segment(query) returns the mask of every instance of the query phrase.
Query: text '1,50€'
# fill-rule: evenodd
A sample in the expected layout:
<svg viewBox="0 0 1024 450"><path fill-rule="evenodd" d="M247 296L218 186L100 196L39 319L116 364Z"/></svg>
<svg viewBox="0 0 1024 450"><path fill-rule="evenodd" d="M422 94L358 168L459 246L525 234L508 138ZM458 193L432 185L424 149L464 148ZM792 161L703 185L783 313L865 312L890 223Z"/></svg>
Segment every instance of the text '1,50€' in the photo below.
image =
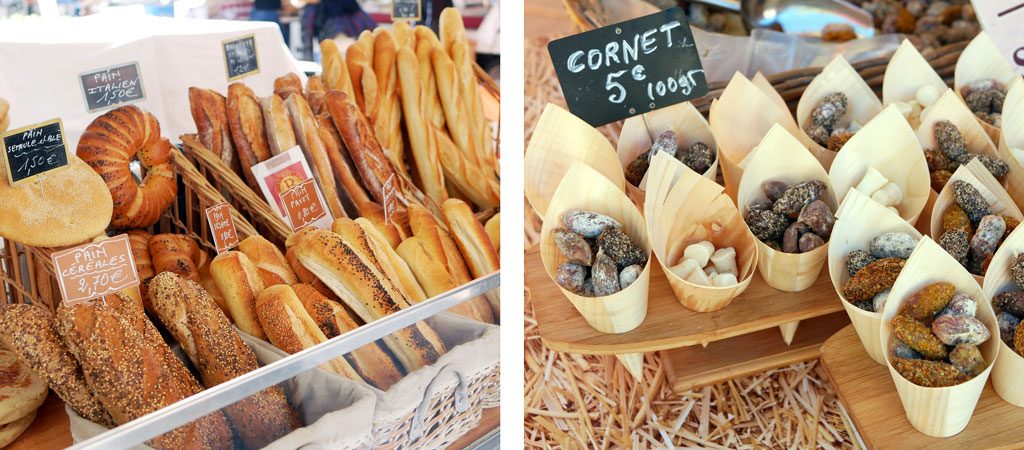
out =
<svg viewBox="0 0 1024 450"><path fill-rule="evenodd" d="M598 126L706 95L709 90L692 32L682 9L678 7L549 42L548 49L570 111L592 125Z"/></svg>

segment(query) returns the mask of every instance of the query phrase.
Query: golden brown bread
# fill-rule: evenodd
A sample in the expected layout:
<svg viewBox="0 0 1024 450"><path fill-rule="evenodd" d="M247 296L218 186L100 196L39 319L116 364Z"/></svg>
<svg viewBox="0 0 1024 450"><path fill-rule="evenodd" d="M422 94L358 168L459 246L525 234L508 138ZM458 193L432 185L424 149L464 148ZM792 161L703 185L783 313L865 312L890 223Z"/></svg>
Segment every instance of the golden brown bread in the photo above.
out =
<svg viewBox="0 0 1024 450"><path fill-rule="evenodd" d="M354 221L350 219L336 220L332 226L332 230L350 242L361 241L365 243L365 247L360 250L371 255L376 261L379 270L392 281L410 303L402 306L403 308L426 299L426 294L405 262L397 254L387 241L367 219L359 218Z"/></svg>
<svg viewBox="0 0 1024 450"><path fill-rule="evenodd" d="M234 330L227 318L199 285L171 273L162 273L152 280L153 303L160 321L181 345L185 352L199 370L205 387L212 387L257 369L258 363L255 355ZM301 426L298 415L288 402L281 386L272 386L223 409L247 448L261 448Z"/></svg>
<svg viewBox="0 0 1024 450"><path fill-rule="evenodd" d="M490 127L484 113L481 96L473 66L475 56L465 30L462 16L457 8L445 8L441 13L439 20L440 35L441 45L451 58L459 81L460 95L468 116L470 136L473 140L478 156L477 160L482 163L481 169L489 173L497 173L496 157L494 152Z"/></svg>
<svg viewBox="0 0 1024 450"><path fill-rule="evenodd" d="M240 163L234 151L229 128L226 107L226 99L219 93L213 90L194 87L189 87L189 96L191 113L196 126L199 140L201 144L219 158L229 167L237 171L240 167Z"/></svg>
<svg viewBox="0 0 1024 450"><path fill-rule="evenodd" d="M255 300L264 288L257 268L245 254L238 251L228 251L217 256L211 264L211 274L224 299L230 316L238 328L247 333L261 339L266 340L266 336L255 313Z"/></svg>
<svg viewBox="0 0 1024 450"><path fill-rule="evenodd" d="M250 88L239 82L228 85L227 110L227 118L229 128L245 180L251 188L258 190L259 186L252 172L251 167L268 159L272 156L266 136L266 131L262 108L258 99Z"/></svg>
<svg viewBox="0 0 1024 450"><path fill-rule="evenodd" d="M320 42L323 69L322 76L326 90L340 90L351 96L355 95L347 64L336 42L332 39L326 39Z"/></svg>
<svg viewBox="0 0 1024 450"><path fill-rule="evenodd" d="M440 101L445 115L449 135L467 160L478 167L484 167L484 161L480 161L472 133L472 124L469 111L465 104L466 99L462 98L461 88L455 66L449 55L441 49L436 48L431 51L431 58Z"/></svg>
<svg viewBox="0 0 1024 450"><path fill-rule="evenodd" d="M439 204L448 198L435 137L431 132L426 116L425 93L421 90L419 64L414 51L406 47L399 49L396 59L402 94L401 101L415 169L424 192Z"/></svg>
<svg viewBox="0 0 1024 450"><path fill-rule="evenodd" d="M325 113L317 116L321 137L335 176L344 191L345 195L352 204L352 215L358 215L358 205L369 200L364 187L360 183L357 176L353 170L345 148L329 114Z"/></svg>
<svg viewBox="0 0 1024 450"><path fill-rule="evenodd" d="M434 215L424 208L420 207L413 207L408 210L410 221L410 226L414 235L422 239L428 251L433 258L443 263L448 273L452 275L459 284L463 284L472 280L469 272L455 242Z"/></svg>
<svg viewBox="0 0 1024 450"><path fill-rule="evenodd" d="M150 237L149 248L155 274L170 271L193 281L200 281L198 266L200 256L197 244L185 235L173 234L158 234Z"/></svg>
<svg viewBox="0 0 1024 450"><path fill-rule="evenodd" d="M277 155L289 150L297 145L296 137L290 117L282 99L276 95L272 95L261 99L266 135L270 150L273 155Z"/></svg>
<svg viewBox="0 0 1024 450"><path fill-rule="evenodd" d="M480 208L492 208L500 205L500 186L497 180L487 174L471 160L466 158L447 134L436 129L430 129L434 136L438 154L441 161L440 166L445 176L445 180Z"/></svg>
<svg viewBox="0 0 1024 450"><path fill-rule="evenodd" d="M71 352L80 363L87 382L117 424L123 424L186 398L188 394L184 387L188 382L179 378L185 367L171 369L167 364L182 365L180 360L166 360L161 356L165 353L153 346L167 346L162 342L149 342L113 309L98 301L88 301L69 307L61 307L58 311L58 329ZM210 414L149 441L148 445L160 449L203 448L217 449L231 446L231 430L220 411Z"/></svg>
<svg viewBox="0 0 1024 450"><path fill-rule="evenodd" d="M9 304L0 308L0 343L3 347L15 352L37 374L44 379L53 391L78 414L87 419L108 427L116 425L87 383L81 368L58 333L56 319L50 312L38 306L26 304Z"/></svg>
<svg viewBox="0 0 1024 450"><path fill-rule="evenodd" d="M372 65L373 42L372 33L367 30L361 34L360 39L356 44L349 46L346 52L346 61L353 86L354 95L353 102L357 104L360 110L371 116L376 114L379 99L378 92L378 82L374 73ZM363 36L368 37L363 40Z"/></svg>
<svg viewBox="0 0 1024 450"><path fill-rule="evenodd" d="M318 123L304 97L298 96L292 96L285 101L285 105L290 114L297 139L309 163L310 168L320 187L328 208L334 217L348 217L342 205L328 154L320 135Z"/></svg>
<svg viewBox="0 0 1024 450"><path fill-rule="evenodd" d="M399 310L401 304L408 302L390 280L378 271L371 255L363 254L336 234L325 230L316 230L294 246L298 260L329 287L347 305L363 320L368 322L382 318ZM433 363L445 352L444 344L433 330L426 323L421 322L386 336L385 342L408 372Z"/></svg>
<svg viewBox="0 0 1024 450"><path fill-rule="evenodd" d="M447 271L442 263L431 256L421 238L411 237L400 244L397 249L397 254L402 257L425 290L428 296L433 297L455 288L461 285ZM486 300L478 297L460 304L450 309L449 311L475 320L487 323L493 322L493 317L490 306Z"/></svg>
<svg viewBox="0 0 1024 450"><path fill-rule="evenodd" d="M258 235L253 235L239 242L238 250L245 254L255 265L265 288L271 286L279 284L294 284L299 281L285 257L278 248L266 239Z"/></svg>
<svg viewBox="0 0 1024 450"><path fill-rule="evenodd" d="M412 27L408 22L402 21L395 21L392 25L392 31L394 40L397 47L400 48L406 47L407 48L414 49L416 40Z"/></svg>
<svg viewBox="0 0 1024 450"><path fill-rule="evenodd" d="M307 78L306 97L311 109L315 115L321 114L324 110L323 106L325 101L326 89L322 77L319 75L313 75Z"/></svg>
<svg viewBox="0 0 1024 450"><path fill-rule="evenodd" d="M402 139L401 124L401 116L402 112L398 96L398 76L395 69L395 62L397 46L391 33L386 28L378 27L373 30L374 46L373 61L372 65L378 83L379 101L379 106L375 114L368 117L373 124L378 140L395 168L402 173L408 175L405 169L404 144Z"/></svg>
<svg viewBox="0 0 1024 450"><path fill-rule="evenodd" d="M474 278L480 278L498 270L500 263L496 252L484 227L474 215L469 205L459 199L450 199L442 204L443 215L456 243ZM500 314L500 300L497 290L492 290L485 294L495 314Z"/></svg>
<svg viewBox="0 0 1024 450"><path fill-rule="evenodd" d="M272 344L290 354L294 354L324 342L328 339L307 312L291 287L286 285L276 285L265 290L258 298L256 312ZM320 367L343 377L356 381L363 381L360 376L344 357L339 357L323 363Z"/></svg>
<svg viewBox="0 0 1024 450"><path fill-rule="evenodd" d="M308 284L296 284L291 287L308 314L328 339L341 335L360 326L342 306L334 301L330 300ZM403 377L401 370L386 350L377 341L356 349L344 357L351 365L363 380L382 390L387 390Z"/></svg>
<svg viewBox="0 0 1024 450"><path fill-rule="evenodd" d="M491 217L485 224L485 229L492 244L496 252L500 253L500 212Z"/></svg>
<svg viewBox="0 0 1024 450"><path fill-rule="evenodd" d="M274 80L273 86L274 90L274 94L286 101L293 94L303 95L303 90L301 80L295 73L289 73Z"/></svg>
<svg viewBox="0 0 1024 450"><path fill-rule="evenodd" d="M415 49L420 71L422 89L424 93L423 100L427 117L437 130L445 130L445 117L438 95L431 57L432 50L441 46L437 37L431 29L423 25L417 25L413 31L416 38Z"/></svg>
<svg viewBox="0 0 1024 450"><path fill-rule="evenodd" d="M139 288L144 299L147 295L147 285L150 279L155 275L155 271L151 256L149 249L149 241L151 238L151 234L142 230L132 230L127 233L133 257L140 283Z"/></svg>
<svg viewBox="0 0 1024 450"><path fill-rule="evenodd" d="M412 235L408 230L408 214L403 210L400 217L392 217L385 225L383 208L378 204L372 202L368 202L360 205L362 217L370 221L376 228L386 239L392 248L396 248L399 243L406 238ZM394 215L399 216L399 214Z"/></svg>

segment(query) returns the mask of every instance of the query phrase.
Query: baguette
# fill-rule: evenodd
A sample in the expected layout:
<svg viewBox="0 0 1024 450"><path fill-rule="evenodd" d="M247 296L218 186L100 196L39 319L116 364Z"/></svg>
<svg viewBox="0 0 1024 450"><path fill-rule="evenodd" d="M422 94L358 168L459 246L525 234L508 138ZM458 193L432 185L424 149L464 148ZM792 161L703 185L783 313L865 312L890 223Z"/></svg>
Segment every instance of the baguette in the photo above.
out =
<svg viewBox="0 0 1024 450"><path fill-rule="evenodd" d="M352 213L360 213L358 205L369 201L369 197L353 171L350 159L346 156L347 152L329 114L324 113L317 117L321 138L323 142L335 176L344 191L347 198L352 204Z"/></svg>
<svg viewBox="0 0 1024 450"><path fill-rule="evenodd" d="M307 95L311 92L326 92L325 84L321 75L312 75L307 78L306 91Z"/></svg>
<svg viewBox="0 0 1024 450"><path fill-rule="evenodd" d="M183 365L177 358L166 360L160 356L166 352L156 349L153 345L167 347L163 341L149 342L118 313L101 302L81 302L70 307L62 306L58 311L58 330L81 365L86 380L117 424L123 424L184 399L189 395L183 387L188 382L178 377L187 370L183 366L173 369L166 365ZM221 412L217 411L153 439L146 444L158 449L206 448L217 449L231 446L231 432Z"/></svg>
<svg viewBox="0 0 1024 450"><path fill-rule="evenodd" d="M474 278L480 278L499 270L500 263L489 237L484 227L475 216L469 206L465 202L455 199L451 199L442 204L443 216L463 257L472 273ZM497 289L484 293L496 314L500 314L500 299Z"/></svg>
<svg viewBox="0 0 1024 450"><path fill-rule="evenodd" d="M189 87L189 97L191 113L197 129L198 137L201 144L215 155L229 167L237 172L241 167L233 149L227 116L225 98L220 94L212 90L193 87Z"/></svg>
<svg viewBox="0 0 1024 450"><path fill-rule="evenodd" d="M423 99L425 95L420 89L420 80L419 65L414 52L408 48L402 48L398 51L397 60L397 66L401 84L402 96L402 105L415 168L424 191L429 196L437 203L441 203L448 198L444 178L439 159L436 138L431 134L426 117Z"/></svg>
<svg viewBox="0 0 1024 450"><path fill-rule="evenodd" d="M500 204L500 187L499 182L482 170L470 159L466 158L449 136L443 132L436 129L432 129L441 163L440 164L446 181L451 183L457 190L462 192L471 201L479 207L484 209L496 207Z"/></svg>
<svg viewBox="0 0 1024 450"><path fill-rule="evenodd" d="M495 250L500 256L500 212L499 212L487 220L484 227Z"/></svg>
<svg viewBox="0 0 1024 450"><path fill-rule="evenodd" d="M80 366L59 334L56 319L50 312L40 306L16 303L0 307L0 343L5 348L15 352L36 374L43 378L54 392L77 413L86 419L108 427L116 426L116 424L86 381Z"/></svg>
<svg viewBox="0 0 1024 450"><path fill-rule="evenodd" d="M378 81L372 67L372 56L373 52L372 35L369 31L364 31L361 36L369 36L369 45L364 45L358 42L347 49L346 54L346 60L352 81L355 94L354 100L361 111L372 117L376 114L378 107Z"/></svg>
<svg viewBox="0 0 1024 450"><path fill-rule="evenodd" d="M270 150L273 155L277 155L285 152L296 146L297 142L290 117L284 105L284 101L276 95L272 95L261 99L261 105L265 122L265 126L266 134Z"/></svg>
<svg viewBox="0 0 1024 450"><path fill-rule="evenodd" d="M455 66L449 55L439 48L434 48L431 53L431 58L440 101L445 115L449 134L462 153L466 160L479 167L485 167L485 161L480 161L480 154L477 152L472 132L472 122L470 118L470 112L466 106L466 99L462 98L461 89Z"/></svg>
<svg viewBox="0 0 1024 450"><path fill-rule="evenodd" d="M404 233L401 228L396 222L392 220L385 224L382 207L376 203L368 202L361 205L362 219L368 220L376 229L392 248L396 248L403 240L411 235L410 233Z"/></svg>
<svg viewBox="0 0 1024 450"><path fill-rule="evenodd" d="M462 100L468 114L470 129L470 134L474 141L474 146L478 153L480 161L486 162L489 166L480 166L490 168L496 173L497 169L489 125L484 114L482 101L473 67L474 55L465 30L463 19L460 12L457 8L445 8L441 13L439 20L440 38L442 47L446 50L454 63L459 83Z"/></svg>
<svg viewBox="0 0 1024 450"><path fill-rule="evenodd" d="M289 73L274 80L273 86L275 95L279 96L282 100L286 100L294 94L303 95L303 91L301 79L295 73Z"/></svg>
<svg viewBox="0 0 1024 450"><path fill-rule="evenodd" d="M402 303L401 294L387 278L378 271L368 255L362 254L336 234L325 230L316 230L313 234L297 243L295 247L299 261L320 279L365 322L377 320L398 311ZM445 352L444 345L436 333L423 321L386 336L385 342L406 369L411 372L434 362Z"/></svg>
<svg viewBox="0 0 1024 450"><path fill-rule="evenodd" d="M198 284L183 279L171 273L164 273L153 279L153 303L160 321L182 347L186 354L198 369L206 387L213 387L259 368L255 355L236 333L225 315L221 312ZM225 407L225 412L247 448L261 448L301 426L297 413L290 407L281 386L273 386Z"/></svg>
<svg viewBox="0 0 1024 450"><path fill-rule="evenodd" d="M266 340L266 336L255 313L255 307L256 299L264 288L263 284L256 267L246 255L238 251L227 251L217 256L211 264L210 271L214 281L223 295L230 316L238 328L255 337Z"/></svg>
<svg viewBox="0 0 1024 450"><path fill-rule="evenodd" d="M272 343L289 354L293 354L325 342L327 338L307 312L291 287L286 285L277 285L267 289L258 297L256 308L257 314ZM321 368L354 381L364 381L344 357L339 357L321 364Z"/></svg>
<svg viewBox="0 0 1024 450"><path fill-rule="evenodd" d="M285 101L285 105L291 116L294 129L300 145L308 160L314 177L319 184L329 210L334 217L347 217L340 199L330 161L323 142L320 137L319 126L317 121L305 99L300 96L292 96Z"/></svg>
<svg viewBox="0 0 1024 450"><path fill-rule="evenodd" d="M472 280L468 269L456 244L440 222L425 208L415 207L409 209L410 226L414 235L422 239L432 257L439 261L443 262L448 273L452 275L459 284L465 284Z"/></svg>
<svg viewBox="0 0 1024 450"><path fill-rule="evenodd" d="M405 169L404 144L402 140L401 121L402 112L398 96L398 75L395 70L397 46L391 33L385 28L379 27L373 30L374 41L373 68L378 84L379 102L377 112L373 115L367 115L373 123L379 141L396 169L404 174L408 175Z"/></svg>
<svg viewBox="0 0 1024 450"><path fill-rule="evenodd" d="M413 29L408 22L402 21L397 21L392 23L392 31L395 43L398 48L409 48L414 50L415 46L416 38L414 34Z"/></svg>
<svg viewBox="0 0 1024 450"><path fill-rule="evenodd" d="M259 101L251 89L242 83L237 82L229 85L228 89L227 110L228 125L237 151L244 177L251 188L258 190L258 183L253 175L251 167L270 158L271 152L266 137L265 125L262 110Z"/></svg>
<svg viewBox="0 0 1024 450"><path fill-rule="evenodd" d="M354 221L350 219L336 220L332 227L333 231L344 238L361 239L373 257L378 263L378 267L397 287L408 301L404 307L417 303L427 298L426 294L407 265L397 254L384 238L367 219L360 218Z"/></svg>
<svg viewBox="0 0 1024 450"><path fill-rule="evenodd" d="M344 92L351 97L355 95L347 63L336 43L333 39L326 39L320 42L323 69L322 76L326 90L339 90Z"/></svg>
<svg viewBox="0 0 1024 450"><path fill-rule="evenodd" d="M306 98L314 114L322 114L323 106L325 99L326 89L323 81L321 75L314 75L307 78L306 94Z"/></svg>
<svg viewBox="0 0 1024 450"><path fill-rule="evenodd" d="M297 283L298 279L285 257L277 247L261 236L253 235L241 241L238 246L238 250L245 254L255 266L263 284L264 288L280 284L285 284L289 285Z"/></svg>
<svg viewBox="0 0 1024 450"><path fill-rule="evenodd" d="M420 80L424 94L423 99L427 116L434 127L440 130L445 129L445 118L438 94L431 56L433 49L440 48L440 43L432 30L424 25L417 25L414 30L416 38L415 50L419 66Z"/></svg>
<svg viewBox="0 0 1024 450"><path fill-rule="evenodd" d="M294 284L292 288L305 310L327 339L333 338L355 329L359 326L344 307L322 295L314 288L307 284ZM376 342L364 345L348 354L344 357L361 378L375 387L385 391L400 380L403 375L401 369L385 349Z"/></svg>
<svg viewBox="0 0 1024 450"><path fill-rule="evenodd" d="M421 238L413 237L404 241L398 246L397 253L406 262L417 279L431 298L456 288L460 285L446 270L443 264L431 256ZM450 312L475 320L486 323L494 322L490 306L487 301L478 297L451 308Z"/></svg>

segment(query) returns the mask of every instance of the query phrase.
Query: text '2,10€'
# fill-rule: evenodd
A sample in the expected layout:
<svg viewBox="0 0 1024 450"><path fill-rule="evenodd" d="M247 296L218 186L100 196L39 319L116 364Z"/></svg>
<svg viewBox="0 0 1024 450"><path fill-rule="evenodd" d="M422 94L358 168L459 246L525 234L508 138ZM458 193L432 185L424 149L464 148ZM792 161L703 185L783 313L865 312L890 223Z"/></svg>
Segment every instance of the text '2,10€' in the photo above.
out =
<svg viewBox="0 0 1024 450"><path fill-rule="evenodd" d="M693 35L682 9L677 7L642 17L596 29L550 42L548 49L570 111L593 126L598 126L706 95L709 90Z"/></svg>

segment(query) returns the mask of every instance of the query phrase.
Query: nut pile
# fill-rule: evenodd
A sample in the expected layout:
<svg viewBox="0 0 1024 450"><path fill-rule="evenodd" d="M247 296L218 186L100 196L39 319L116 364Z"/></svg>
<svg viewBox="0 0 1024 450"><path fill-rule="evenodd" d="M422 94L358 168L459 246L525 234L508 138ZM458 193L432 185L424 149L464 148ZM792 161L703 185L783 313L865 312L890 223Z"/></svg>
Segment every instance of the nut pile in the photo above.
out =
<svg viewBox="0 0 1024 450"><path fill-rule="evenodd" d="M855 189L864 194L869 196L874 200L899 215L899 211L896 207L903 201L904 195L902 189L895 183L890 181L874 167L869 167Z"/></svg>
<svg viewBox="0 0 1024 450"><path fill-rule="evenodd" d="M971 273L978 276L984 275L995 251L1007 235L1019 225L1020 221L1010 216L994 214L978 189L969 183L961 180L955 180L952 186L955 202L942 214L942 231L938 243L944 249Z"/></svg>
<svg viewBox="0 0 1024 450"><path fill-rule="evenodd" d="M726 287L738 284L738 273L736 253L734 247L728 247L716 249L711 241L702 241L688 246L684 249L683 262L669 269L681 278L695 284L703 286Z"/></svg>
<svg viewBox="0 0 1024 450"><path fill-rule="evenodd" d="M831 208L821 199L828 187L820 180L809 180L790 186L780 181L768 181L763 183L761 187L767 198L756 200L748 206L744 219L754 236L772 248L788 253L806 253L824 245L830 237L835 221Z"/></svg>
<svg viewBox="0 0 1024 450"><path fill-rule="evenodd" d="M867 250L854 250L847 255L846 268L851 278L843 287L843 297L852 304L865 311L881 313L892 287L917 243L916 239L909 234L901 232L891 232L877 236L870 241Z"/></svg>
<svg viewBox="0 0 1024 450"><path fill-rule="evenodd" d="M668 130L658 135L650 149L640 155L626 167L625 174L627 181L634 186L639 186L644 176L649 168L650 160L656 152L663 152L677 159L691 169L700 174L706 173L716 159L715 151L709 146L702 142L696 142L686 149L679 150L675 132Z"/></svg>
<svg viewBox="0 0 1024 450"><path fill-rule="evenodd" d="M922 86L917 89L914 99L903 102L894 102L898 109L904 116L915 131L920 126L920 115L923 110L933 104L938 98L940 93L934 86Z"/></svg>
<svg viewBox="0 0 1024 450"><path fill-rule="evenodd" d="M919 37L924 47L936 47L969 40L978 34L980 28L974 9L968 0L942 0L938 1L916 0L861 0L853 2L859 5L873 16L876 28L882 33L914 34Z"/></svg>
<svg viewBox="0 0 1024 450"><path fill-rule="evenodd" d="M590 211L570 210L562 216L563 227L552 230L552 237L558 249L568 260L559 266L556 273L556 282L565 289L580 295L595 297L610 295L628 287L639 277L647 262L647 254L643 249L634 244L628 235L623 232L620 222L606 215Z"/></svg>
<svg viewBox="0 0 1024 450"><path fill-rule="evenodd" d="M911 296L892 320L891 361L895 369L907 379L915 384L926 387L937 387L952 386L969 380L981 373L987 365L978 346L991 338L991 333L984 323L976 318L977 302L971 295L956 292L955 286L950 283L941 282L928 285Z"/></svg>
<svg viewBox="0 0 1024 450"><path fill-rule="evenodd" d="M925 150L926 161L931 175L931 185L934 190L941 191L954 172L961 165L966 164L976 158L983 164L994 177L1000 180L1008 174L1009 166L998 157L970 153L962 134L956 126L947 120L935 122L934 131L935 139L939 148Z"/></svg>
<svg viewBox="0 0 1024 450"><path fill-rule="evenodd" d="M805 131L815 142L831 151L837 151L859 130L860 125L854 122L847 126L840 126L839 123L846 114L848 105L848 98L843 92L833 92L824 97L811 113L812 122L808 125Z"/></svg>
<svg viewBox="0 0 1024 450"><path fill-rule="evenodd" d="M1024 316L1024 291L1017 290L1004 292L995 296L993 303L996 314L1001 339L1019 355L1024 356L1024 326L1019 325ZM1024 289L1024 252L1015 256L1010 268L1012 277L1017 289Z"/></svg>
<svg viewBox="0 0 1024 450"><path fill-rule="evenodd" d="M970 110L980 119L989 124L996 127L1001 127L1001 114L1007 90L1006 86L1002 83L996 80L991 79L977 80L961 89L961 94Z"/></svg>

